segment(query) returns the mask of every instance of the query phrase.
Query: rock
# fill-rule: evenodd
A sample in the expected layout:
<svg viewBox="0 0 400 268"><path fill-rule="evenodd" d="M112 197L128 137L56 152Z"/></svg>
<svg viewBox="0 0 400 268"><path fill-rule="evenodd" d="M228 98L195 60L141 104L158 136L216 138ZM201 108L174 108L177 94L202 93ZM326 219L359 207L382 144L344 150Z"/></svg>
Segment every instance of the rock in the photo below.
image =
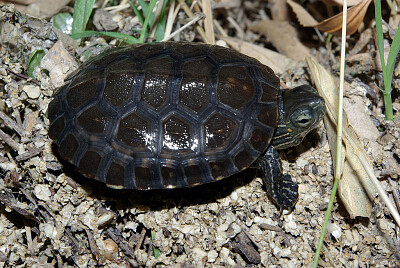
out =
<svg viewBox="0 0 400 268"><path fill-rule="evenodd" d="M26 85L23 87L23 91L27 94L29 98L33 99L37 99L40 95L41 91L39 87L34 85Z"/></svg>

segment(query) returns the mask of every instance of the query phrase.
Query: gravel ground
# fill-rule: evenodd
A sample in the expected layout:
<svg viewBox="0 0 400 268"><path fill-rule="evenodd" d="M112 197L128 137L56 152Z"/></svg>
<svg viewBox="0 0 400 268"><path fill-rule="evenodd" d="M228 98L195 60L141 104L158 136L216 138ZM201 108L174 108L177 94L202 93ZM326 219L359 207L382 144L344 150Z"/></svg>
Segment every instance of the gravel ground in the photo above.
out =
<svg viewBox="0 0 400 268"><path fill-rule="evenodd" d="M61 160L47 134L49 123L45 113L54 91L54 83L39 67L34 73L37 80L27 79L25 69L28 52L37 45L47 50L59 39L46 21L34 25L8 7L0 7L2 31L0 82L1 143L0 148L0 267L92 267L96 266L117 267L157 266L178 267L260 266L275 267L290 267L311 266L333 182L332 160L323 123L316 130L309 134L300 146L281 152L283 167L299 184L299 200L292 212L284 211L282 215L267 195L262 181L254 171L248 170L216 183L193 188L149 192L113 190L79 175L74 168ZM370 218L350 218L340 199L336 199L319 263L323 267L394 267L400 265L399 230L380 199L376 198ZM381 154L372 156L376 173L389 193L399 188L398 182L400 131L399 111L393 123L387 123L378 111L367 111L380 130L384 145L378 144ZM281 77L284 82L298 73L304 76L304 66L299 66ZM371 103L364 93L362 97L366 107ZM40 34L34 30L41 28Z"/></svg>

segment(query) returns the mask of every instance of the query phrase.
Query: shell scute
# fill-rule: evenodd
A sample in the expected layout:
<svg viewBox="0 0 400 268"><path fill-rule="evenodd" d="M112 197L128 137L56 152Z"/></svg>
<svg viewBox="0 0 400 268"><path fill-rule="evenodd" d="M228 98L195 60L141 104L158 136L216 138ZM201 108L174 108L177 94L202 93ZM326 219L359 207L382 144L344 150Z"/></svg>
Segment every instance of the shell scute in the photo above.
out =
<svg viewBox="0 0 400 268"><path fill-rule="evenodd" d="M217 93L219 102L229 106L235 109L243 110L246 105L254 98L255 88L253 84L253 80L249 74L246 67L242 66L226 66L219 69Z"/></svg>
<svg viewBox="0 0 400 268"><path fill-rule="evenodd" d="M148 134L151 133L151 123L144 119L139 115L133 112L122 118L119 122L118 131L116 135L116 140L131 148L131 151L149 151L147 145L147 144L152 142L152 136Z"/></svg>
<svg viewBox="0 0 400 268"><path fill-rule="evenodd" d="M77 140L72 134L68 134L63 140L59 146L59 151L61 156L66 160L72 162L73 158L79 147L79 144Z"/></svg>
<svg viewBox="0 0 400 268"><path fill-rule="evenodd" d="M109 120L107 115L102 112L101 109L99 109L97 105L94 105L87 109L82 112L78 117L78 122L80 126L88 132L90 133L97 134L101 134L105 131L108 124L109 124Z"/></svg>
<svg viewBox="0 0 400 268"><path fill-rule="evenodd" d="M106 79L103 94L104 99L111 105L115 107L121 106L125 104L129 101L130 94L133 89L135 85L136 79L136 73L124 73L120 74L116 73L109 73Z"/></svg>
<svg viewBox="0 0 400 268"><path fill-rule="evenodd" d="M173 65L171 57L161 57L163 58L151 59L146 62L144 71L145 75L143 85L142 84L141 100L145 103L151 108L155 110L160 108L167 103L170 84L171 82L171 77L173 70Z"/></svg>
<svg viewBox="0 0 400 268"><path fill-rule="evenodd" d="M102 157L101 156L98 152L92 151L86 151L82 158L80 160L78 168L80 172L84 175L89 178L94 178L97 174L100 163Z"/></svg>
<svg viewBox="0 0 400 268"><path fill-rule="evenodd" d="M238 124L233 120L219 113L214 113L204 124L204 137L205 151L214 153L221 151L225 151L227 146L232 143L232 140L236 138L238 128Z"/></svg>
<svg viewBox="0 0 400 268"><path fill-rule="evenodd" d="M114 162L112 162L109 167L107 171L107 173L105 181L108 185L113 185L117 186L117 187L121 185L125 185L125 179L124 181L125 175L125 170L124 166Z"/></svg>
<svg viewBox="0 0 400 268"><path fill-rule="evenodd" d="M76 85L70 86L68 92L67 90L66 99L68 104L70 108L76 109L83 106L86 103L95 96L98 86L98 82L96 78L94 78L80 83Z"/></svg>
<svg viewBox="0 0 400 268"><path fill-rule="evenodd" d="M182 154L196 149L195 141L192 136L192 131L193 133L192 127L189 122L175 115L171 115L171 116L164 120L162 124L162 152Z"/></svg>
<svg viewBox="0 0 400 268"><path fill-rule="evenodd" d="M272 139L273 133L272 131L266 131L259 128L255 128L252 133L250 143L251 141L251 144L255 150L260 152L264 152L266 148L267 148L269 144L271 139Z"/></svg>
<svg viewBox="0 0 400 268"><path fill-rule="evenodd" d="M193 111L198 114L205 108L209 101L209 88L211 83L211 79L210 77L212 73L216 68L210 61L205 58L199 60L187 61L183 64L182 69L182 80L179 89L179 93L178 100L179 104L190 111Z"/></svg>

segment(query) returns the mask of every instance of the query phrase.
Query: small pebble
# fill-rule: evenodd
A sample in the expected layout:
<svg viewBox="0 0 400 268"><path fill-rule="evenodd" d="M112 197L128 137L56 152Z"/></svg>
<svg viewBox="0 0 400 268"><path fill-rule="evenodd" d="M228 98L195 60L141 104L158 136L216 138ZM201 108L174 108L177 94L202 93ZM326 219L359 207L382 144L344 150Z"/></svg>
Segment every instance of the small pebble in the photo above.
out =
<svg viewBox="0 0 400 268"><path fill-rule="evenodd" d="M37 184L34 189L34 193L36 196L38 198L43 201L50 201L50 199L51 193L48 185L41 184Z"/></svg>
<svg viewBox="0 0 400 268"><path fill-rule="evenodd" d="M207 258L209 263L213 263L215 262L217 257L218 257L218 255L217 251L213 250L211 251L209 251L207 255Z"/></svg>
<svg viewBox="0 0 400 268"><path fill-rule="evenodd" d="M111 239L106 239L104 242L104 248L103 255L106 259L110 260L114 260L117 259L118 255L118 245Z"/></svg>
<svg viewBox="0 0 400 268"><path fill-rule="evenodd" d="M40 95L41 92L39 87L34 85L26 85L23 87L23 91L27 93L28 97L32 99L37 99Z"/></svg>
<svg viewBox="0 0 400 268"><path fill-rule="evenodd" d="M41 230L45 233L46 237L50 238L54 238L57 234L57 230L56 229L53 225L52 223L45 223L43 226L43 230Z"/></svg>

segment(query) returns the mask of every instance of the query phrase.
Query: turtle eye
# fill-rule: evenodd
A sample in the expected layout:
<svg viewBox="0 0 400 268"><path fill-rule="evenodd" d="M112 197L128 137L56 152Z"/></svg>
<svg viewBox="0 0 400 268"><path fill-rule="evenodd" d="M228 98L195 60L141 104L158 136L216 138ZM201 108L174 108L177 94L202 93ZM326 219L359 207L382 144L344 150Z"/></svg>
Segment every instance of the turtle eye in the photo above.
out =
<svg viewBox="0 0 400 268"><path fill-rule="evenodd" d="M293 124L298 127L305 128L309 126L313 123L314 119L314 114L312 110L307 107L300 107L293 113L292 120Z"/></svg>

